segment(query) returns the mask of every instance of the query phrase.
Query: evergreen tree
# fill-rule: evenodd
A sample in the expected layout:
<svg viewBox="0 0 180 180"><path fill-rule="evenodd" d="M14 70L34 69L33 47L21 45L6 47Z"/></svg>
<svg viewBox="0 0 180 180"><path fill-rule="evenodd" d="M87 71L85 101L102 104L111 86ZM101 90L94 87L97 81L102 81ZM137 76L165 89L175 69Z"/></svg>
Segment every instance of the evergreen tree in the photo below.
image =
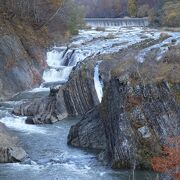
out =
<svg viewBox="0 0 180 180"><path fill-rule="evenodd" d="M137 0L128 0L128 13L130 17L136 17L137 13Z"/></svg>

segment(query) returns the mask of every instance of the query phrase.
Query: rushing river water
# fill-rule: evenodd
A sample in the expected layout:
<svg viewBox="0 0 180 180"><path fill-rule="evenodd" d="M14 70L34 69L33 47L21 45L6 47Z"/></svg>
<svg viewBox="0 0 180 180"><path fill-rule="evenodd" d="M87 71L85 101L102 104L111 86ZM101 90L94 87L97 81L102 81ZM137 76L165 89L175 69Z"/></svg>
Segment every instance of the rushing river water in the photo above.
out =
<svg viewBox="0 0 180 180"><path fill-rule="evenodd" d="M104 165L96 159L96 154L88 151L81 150L67 146L67 137L70 127L78 121L78 119L67 119L52 125L40 125L34 126L25 124L25 117L17 117L11 114L12 108L24 101L28 101L34 98L43 96L48 94L50 86L65 83L68 79L70 72L77 63L84 60L87 56L93 56L99 53L109 53L116 52L120 49L125 48L140 41L151 38L155 39L159 38L160 33L155 30L140 28L120 28L115 27L102 32L94 30L81 30L78 36L73 37L67 48L66 46L62 47L55 47L47 53L47 62L49 66L43 76L45 82L40 87L27 92L21 93L15 96L11 101L7 102L1 103L0 108L0 122L4 123L19 137L21 141L20 143L29 155L29 159L25 163L3 164L0 165L0 180L80 180L117 180L127 180L132 179L132 171L116 171ZM95 68L94 78L96 89L100 101L103 93L101 85L103 86L98 77L98 63ZM153 180L154 176L151 172L135 171L135 180Z"/></svg>

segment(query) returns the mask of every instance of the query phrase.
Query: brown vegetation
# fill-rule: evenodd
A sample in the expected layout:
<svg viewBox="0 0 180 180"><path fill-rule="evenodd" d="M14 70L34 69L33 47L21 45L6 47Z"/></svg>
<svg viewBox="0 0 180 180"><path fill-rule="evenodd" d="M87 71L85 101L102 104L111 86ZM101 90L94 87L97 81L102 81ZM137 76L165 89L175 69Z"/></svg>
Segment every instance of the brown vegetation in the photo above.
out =
<svg viewBox="0 0 180 180"><path fill-rule="evenodd" d="M170 47L167 53L165 53L160 61L155 60L153 56L154 56L154 52L150 53L146 60L142 63L137 62L137 61L132 54L132 56L127 56L128 59L122 59L120 63L111 72L112 76L117 77L121 76L122 77L127 77L127 73L129 79L133 84L137 84L137 82L149 83L152 82L159 82L163 80L167 80L168 82L175 83L180 83L180 46L176 45L178 46L174 46Z"/></svg>
<svg viewBox="0 0 180 180"><path fill-rule="evenodd" d="M178 136L176 137L172 137L167 139L168 141L167 145L163 147L163 149L161 153L161 155L153 157L151 160L151 163L154 171L161 173L168 172L173 176L174 180L179 180L180 178L179 165L180 167L180 137Z"/></svg>

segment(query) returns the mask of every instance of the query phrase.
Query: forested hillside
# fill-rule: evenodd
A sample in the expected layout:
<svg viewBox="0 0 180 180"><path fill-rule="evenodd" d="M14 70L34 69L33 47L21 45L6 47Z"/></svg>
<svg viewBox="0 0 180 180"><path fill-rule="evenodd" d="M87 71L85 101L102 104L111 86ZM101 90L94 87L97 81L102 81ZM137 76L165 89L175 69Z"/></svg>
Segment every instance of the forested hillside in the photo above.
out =
<svg viewBox="0 0 180 180"><path fill-rule="evenodd" d="M152 23L152 24L164 26L180 26L180 1L178 0L115 0L109 1L111 0L94 0L90 1L86 0L78 0L77 3L84 6L86 10L86 16L89 17L113 17L113 18L129 16L132 17L149 17L149 18Z"/></svg>
<svg viewBox="0 0 180 180"><path fill-rule="evenodd" d="M128 3L133 0L130 0L129 2L126 0L111 0L113 1L107 0L94 0L90 1L86 0L77 0L77 4L78 3L82 5L85 5L85 7L87 10L87 17L123 17L127 15L128 15ZM136 2L138 7L142 6L143 5L147 5L151 8L156 7L159 3L160 0L138 0L134 2Z"/></svg>

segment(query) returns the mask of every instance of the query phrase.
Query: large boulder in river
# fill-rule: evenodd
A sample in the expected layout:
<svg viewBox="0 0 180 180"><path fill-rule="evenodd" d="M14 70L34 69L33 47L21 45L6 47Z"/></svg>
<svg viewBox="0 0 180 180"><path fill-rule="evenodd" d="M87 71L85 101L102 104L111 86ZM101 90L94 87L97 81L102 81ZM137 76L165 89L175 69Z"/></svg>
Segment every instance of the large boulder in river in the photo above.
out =
<svg viewBox="0 0 180 180"><path fill-rule="evenodd" d="M0 163L5 163L20 162L24 160L27 156L26 152L20 147L17 146L17 143L18 141L17 137L11 136L13 135L9 133L4 125L0 123Z"/></svg>
<svg viewBox="0 0 180 180"><path fill-rule="evenodd" d="M68 137L68 143L69 145L73 145L75 147L80 147L84 148L100 150L104 150L106 146L105 135L102 121L100 119L99 114L96 109L91 109L82 119L82 120L75 125L71 127Z"/></svg>

